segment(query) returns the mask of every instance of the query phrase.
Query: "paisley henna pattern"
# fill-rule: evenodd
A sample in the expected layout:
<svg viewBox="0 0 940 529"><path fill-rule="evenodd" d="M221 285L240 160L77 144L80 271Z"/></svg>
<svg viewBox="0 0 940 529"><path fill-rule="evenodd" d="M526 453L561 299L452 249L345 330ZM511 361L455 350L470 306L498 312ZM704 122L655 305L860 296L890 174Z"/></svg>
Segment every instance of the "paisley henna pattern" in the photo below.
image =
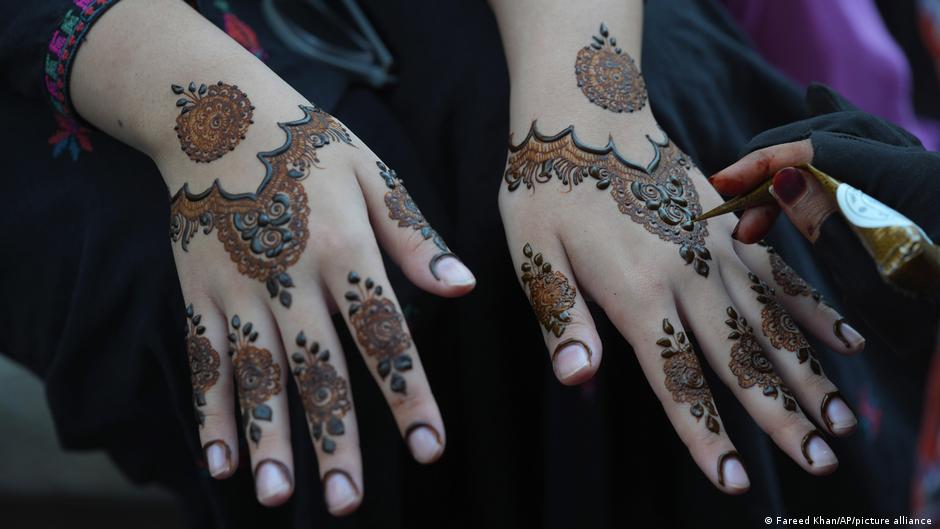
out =
<svg viewBox="0 0 940 529"><path fill-rule="evenodd" d="M337 120L316 107L300 106L305 116L297 121L278 124L287 136L286 143L274 151L258 153L257 157L265 168L264 178L255 193L232 194L225 191L218 180L202 193L192 195L186 183L172 198L170 237L186 251L190 242L200 229L204 235L214 230L241 274L265 283L271 298L277 298L284 307L290 307L293 298L287 288L293 287L293 280L286 270L298 261L306 246L308 237L307 221L309 213L308 198L302 182L312 167L318 167L317 150L335 142L351 144L351 137Z"/></svg>
<svg viewBox="0 0 940 529"><path fill-rule="evenodd" d="M775 291L754 274L749 272L748 276L751 282L751 288L757 295L757 301L764 305L761 314L763 334L767 337L773 347L795 353L800 364L808 362L812 372L817 375L822 375L821 366L812 347L791 317L775 298Z"/></svg>
<svg viewBox="0 0 940 529"><path fill-rule="evenodd" d="M189 362L195 407L195 415L200 426L204 426L205 416L201 409L206 405L206 393L219 381L220 355L212 346L210 342L204 335L206 329L201 323L201 315L195 313L193 305L189 304L185 311L187 319L185 343Z"/></svg>
<svg viewBox="0 0 940 529"><path fill-rule="evenodd" d="M663 370L666 377L665 384L676 402L691 404L690 413L698 421L705 417L707 430L719 435L721 428L715 404L698 359L691 344L683 331L676 332L673 326L668 319L663 319L662 327L667 336L657 340L657 344L665 349L660 353L664 361Z"/></svg>
<svg viewBox="0 0 940 529"><path fill-rule="evenodd" d="M343 419L352 407L346 379L339 375L334 366L329 363L330 355L329 350L321 350L317 341L307 346L306 336L301 332L297 335L295 343L301 350L292 354L291 358L296 366L293 371L311 430L311 434L315 440L320 443L323 453L332 454L337 446L333 437L342 435L346 432Z"/></svg>
<svg viewBox="0 0 940 529"><path fill-rule="evenodd" d="M390 388L393 392L406 393L406 383L401 373L412 369L412 359L405 352L413 343L405 327L404 319L392 301L382 296L383 290L381 286L375 285L371 278L366 278L364 282L356 272L349 272L348 282L357 288L346 292L345 297L350 303L348 311L350 322L355 332L355 338L364 354L376 360L378 374L384 381L391 373Z"/></svg>
<svg viewBox="0 0 940 529"><path fill-rule="evenodd" d="M733 307L727 307L726 312L730 318L725 322L732 330L727 337L735 342L731 349L731 359L728 367L737 378L740 387L746 389L755 386L760 387L765 396L782 399L784 408L789 411L796 411L797 407L796 402L791 391L776 373L771 363L754 335L753 331L744 318L739 316Z"/></svg>
<svg viewBox="0 0 940 529"><path fill-rule="evenodd" d="M567 324L571 322L569 311L575 305L576 288L570 285L566 276L559 271L553 271L551 264L546 261L541 253L534 253L533 249L530 244L526 243L523 248L523 254L529 260L521 265L522 275L521 280L528 290L530 301L537 318L544 328L559 338L564 332Z"/></svg>
<svg viewBox="0 0 940 529"><path fill-rule="evenodd" d="M568 192L588 178L594 179L597 190L609 190L620 211L661 239L678 245L680 257L688 264L692 264L698 274L707 277L709 270L710 253L706 247L707 221L692 221L702 212L698 194L688 174L692 166L688 158L669 140L659 143L647 136L655 154L653 159L645 168L630 162L618 153L611 140L603 150L582 145L575 135L574 128L570 126L555 136L545 136L538 132L534 121L527 136L519 145L514 145L510 136L510 153L504 178L509 191L515 191L522 183L534 193L535 185L558 179Z"/></svg>
<svg viewBox="0 0 940 529"><path fill-rule="evenodd" d="M275 362L270 351L254 345L259 335L254 329L251 322L242 322L237 314L231 320L232 331L228 337L230 344L238 394L243 416L243 423L247 426L249 438L256 444L260 442L262 431L257 421L272 421L273 412L266 402L281 392L281 366Z"/></svg>
<svg viewBox="0 0 940 529"><path fill-rule="evenodd" d="M594 36L590 45L583 48L578 52L575 67L575 73L578 85L591 103L614 112L635 112L644 108L647 97L645 82L633 59L617 46L616 39L610 36L606 25L600 24L599 36Z"/></svg>
<svg viewBox="0 0 940 529"><path fill-rule="evenodd" d="M762 240L759 244L766 248L770 262L775 283L787 294L793 296L811 296L816 302L821 302L822 298L820 293L814 289L788 265L772 246Z"/></svg>
<svg viewBox="0 0 940 529"><path fill-rule="evenodd" d="M179 85L170 85L174 94L182 96L175 104L182 110L177 118L175 130L180 141L181 148L189 158L197 162L210 162L219 158L236 147L245 136L249 125L253 123L252 118L254 108L246 94L233 85L229 85L221 81L211 86L202 83L197 89L195 82L189 82L188 91Z"/></svg>

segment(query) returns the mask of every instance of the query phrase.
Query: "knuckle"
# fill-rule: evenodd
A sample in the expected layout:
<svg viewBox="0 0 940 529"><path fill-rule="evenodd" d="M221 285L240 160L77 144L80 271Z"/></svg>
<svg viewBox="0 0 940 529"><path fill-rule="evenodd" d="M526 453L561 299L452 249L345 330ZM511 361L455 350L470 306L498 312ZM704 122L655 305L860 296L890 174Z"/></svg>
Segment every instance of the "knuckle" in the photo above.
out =
<svg viewBox="0 0 940 529"><path fill-rule="evenodd" d="M401 396L397 394L389 399L389 405L394 415L401 417L408 417L420 413L425 407L425 399L416 396L408 395Z"/></svg>
<svg viewBox="0 0 940 529"><path fill-rule="evenodd" d="M374 245L374 235L368 227L358 223L339 223L333 226L323 226L311 231L311 240L316 246L319 257L323 259L334 260L338 257L350 257L359 253L370 245Z"/></svg>

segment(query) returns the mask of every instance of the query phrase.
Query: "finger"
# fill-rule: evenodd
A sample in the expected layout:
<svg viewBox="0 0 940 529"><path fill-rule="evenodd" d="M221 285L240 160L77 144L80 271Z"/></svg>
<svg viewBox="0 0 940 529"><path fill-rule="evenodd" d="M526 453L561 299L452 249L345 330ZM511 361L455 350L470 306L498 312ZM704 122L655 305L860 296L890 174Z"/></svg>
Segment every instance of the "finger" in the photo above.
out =
<svg viewBox="0 0 940 529"><path fill-rule="evenodd" d="M228 338L242 418L242 423L247 438L258 500L263 505L271 507L283 504L293 492L293 466L285 385L287 368L282 345L271 314L255 300L242 300L234 303L224 303L229 319L229 333Z"/></svg>
<svg viewBox="0 0 940 529"><path fill-rule="evenodd" d="M346 247L343 252L332 252L332 258L321 264L325 284L340 309L365 361L383 392L403 436L416 460L422 463L429 463L438 459L443 453L445 442L443 422L412 339L394 293L390 288L377 247L361 241L375 240L367 229L352 238L360 243Z"/></svg>
<svg viewBox="0 0 940 529"><path fill-rule="evenodd" d="M836 387L825 375L814 350L792 318L776 299L775 290L739 262L735 264L727 263L722 268L722 278L736 306L754 322L756 336L782 378L793 390L798 400L818 424L823 424L830 433L841 436L853 433L858 421L845 404Z"/></svg>
<svg viewBox="0 0 940 529"><path fill-rule="evenodd" d="M761 245L751 245L735 244L736 252L745 266L776 291L777 299L798 324L828 347L843 354L856 354L864 349L865 339L833 308L824 302L820 294L814 289L788 265L774 248L765 243Z"/></svg>
<svg viewBox="0 0 940 529"><path fill-rule="evenodd" d="M749 479L738 454L724 429L697 355L680 324L680 319L670 298L667 302L645 303L642 315L611 308L612 321L633 347L641 367L654 392L659 399L671 423L701 470L719 489L729 494L741 494L749 489ZM660 320L653 319L659 315L664 317Z"/></svg>
<svg viewBox="0 0 940 529"><path fill-rule="evenodd" d="M731 390L762 429L771 436L775 443L807 472L818 475L828 474L836 469L838 461L834 453L800 409L789 387L785 385L758 340L750 323L735 306L718 279L709 282L682 299L681 314L694 333L709 363L721 379Z"/></svg>
<svg viewBox="0 0 940 529"><path fill-rule="evenodd" d="M357 165L358 178L365 197L371 223L382 246L413 283L424 290L440 296L453 297L464 295L474 288L476 281L472 273L451 251L442 238L431 226L413 200L396 172L377 159L370 157Z"/></svg>
<svg viewBox="0 0 940 529"><path fill-rule="evenodd" d="M781 208L796 228L811 242L815 242L819 236L819 232L823 223L836 209L835 203L819 181L803 170L792 167L786 167L777 172L774 176L770 192L777 200Z"/></svg>
<svg viewBox="0 0 940 529"><path fill-rule="evenodd" d="M302 296L296 296L297 300L290 310L281 309L275 304L278 323L288 355L292 375L302 401L310 433L316 453L327 506L330 512L338 517L356 511L362 500L363 482L358 428L346 361L323 297L320 292L307 292Z"/></svg>
<svg viewBox="0 0 940 529"><path fill-rule="evenodd" d="M210 475L218 480L230 477L237 468L238 454L238 436L233 407L234 390L231 361L227 353L226 323L224 317L209 300L198 302L198 309L192 304L187 305L185 313L187 318L185 342L190 369L196 417L199 423L199 434Z"/></svg>
<svg viewBox="0 0 940 529"><path fill-rule="evenodd" d="M525 242L520 253L512 255L520 274L520 280L543 331L543 336L550 355L556 377L563 383L570 385L579 384L591 378L600 364L602 345L589 311L576 285L564 249L555 238L553 243L543 243L537 246Z"/></svg>
<svg viewBox="0 0 940 529"><path fill-rule="evenodd" d="M712 176L709 180L718 192L723 195L739 195L748 191L772 177L776 172L785 167L811 163L813 158L813 148L809 139L795 142L781 144L754 151L746 155L733 164Z"/></svg>
<svg viewBox="0 0 940 529"><path fill-rule="evenodd" d="M732 232L732 238L746 244L750 244L763 239L772 227L774 222L780 213L780 208L775 204L765 204L745 210Z"/></svg>

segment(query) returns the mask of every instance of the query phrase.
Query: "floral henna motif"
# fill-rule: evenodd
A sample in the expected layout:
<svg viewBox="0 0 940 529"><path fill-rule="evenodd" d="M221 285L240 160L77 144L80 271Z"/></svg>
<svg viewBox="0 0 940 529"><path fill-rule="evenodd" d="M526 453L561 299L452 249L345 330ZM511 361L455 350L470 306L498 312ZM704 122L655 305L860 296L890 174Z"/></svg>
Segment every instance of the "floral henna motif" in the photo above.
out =
<svg viewBox="0 0 940 529"><path fill-rule="evenodd" d="M336 443L332 437L343 435L345 431L343 419L352 407L346 379L339 375L334 367L329 363L330 353L327 349L321 350L317 341L307 346L306 336L301 331L296 338L295 343L302 350L292 354L291 358L296 365L293 371L311 430L312 435L325 453L331 454L335 451Z"/></svg>
<svg viewBox="0 0 940 529"><path fill-rule="evenodd" d="M578 85L591 103L614 112L635 112L644 108L647 97L645 82L633 59L617 46L616 39L610 36L606 25L600 24L599 36L594 36L590 45L583 48L578 52L575 65L575 73Z"/></svg>
<svg viewBox="0 0 940 529"><path fill-rule="evenodd" d="M312 167L318 167L317 150L335 142L352 145L350 136L337 120L316 107L300 106L305 116L297 121L278 124L288 138L278 149L256 155L266 170L263 180L255 193L232 194L225 191L218 180L202 193L192 195L186 183L172 198L170 237L186 251L191 240L201 230L204 235L214 230L241 274L263 282L272 298L277 298L284 307L290 307L293 298L287 289L293 287L293 281L287 270L298 261L306 246L308 237L307 221L309 213L308 198L302 182Z"/></svg>
<svg viewBox="0 0 940 529"><path fill-rule="evenodd" d="M260 441L263 432L257 421L272 421L273 412L266 402L281 392L281 367L274 361L271 352L255 345L258 335L250 322L242 322L237 314L231 318L232 331L228 337L230 344L238 394L243 416L243 423L247 426L249 438L257 445Z"/></svg>
<svg viewBox="0 0 940 529"><path fill-rule="evenodd" d="M382 161L376 161L380 176L384 179L386 185L389 190L384 197L385 202L388 212L389 218L398 222L398 226L412 229L419 232L425 240L430 240L441 251L432 258L429 264L430 270L435 279L439 279L435 267L436 263L444 257L455 255L450 250L442 238L428 223L395 171L389 168Z"/></svg>
<svg viewBox="0 0 940 529"><path fill-rule="evenodd" d="M757 293L757 301L764 305L761 314L763 334L767 337L773 347L795 353L800 364L808 362L812 372L817 375L822 375L821 366L812 347L791 317L775 298L775 290L749 271L748 276L751 282L751 289Z"/></svg>
<svg viewBox="0 0 940 529"><path fill-rule="evenodd" d="M195 407L195 414L200 426L204 426L205 416L201 409L206 405L206 393L219 381L220 355L212 346L210 342L204 335L206 329L201 323L201 315L194 312L193 305L189 304L185 311L187 319L185 343L189 362Z"/></svg>
<svg viewBox="0 0 940 529"><path fill-rule="evenodd" d="M657 340L657 344L665 349L660 353L665 360L663 370L666 377L665 384L676 402L691 404L690 413L698 422L705 416L707 429L716 434L720 433L721 428L715 404L698 359L685 333L681 331L677 333L668 319L663 319L662 327L667 336Z"/></svg>
<svg viewBox="0 0 940 529"><path fill-rule="evenodd" d="M816 302L821 302L822 298L820 293L814 289L787 264L774 248L762 240L759 244L766 247L768 253L774 280L785 293L792 296L811 296Z"/></svg>
<svg viewBox="0 0 940 529"><path fill-rule="evenodd" d="M774 371L773 366L755 337L753 331L744 318L739 316L733 307L727 307L726 312L730 319L724 321L732 330L727 337L735 342L731 349L731 359L728 367L737 378L740 387L746 389L756 385L760 387L764 395L775 399L782 398L784 408L789 411L796 411L797 405L791 391Z"/></svg>
<svg viewBox="0 0 940 529"><path fill-rule="evenodd" d="M183 96L175 103L181 110L176 120L176 129L182 150L195 162L210 162L219 158L235 148L244 137L249 125L253 123L252 118L254 108L246 94L233 85L229 85L220 81L214 85L201 84L197 89L195 82L190 82L188 90L178 85L170 85L174 94Z"/></svg>
<svg viewBox="0 0 940 529"><path fill-rule="evenodd" d="M522 184L534 192L535 185L557 179L566 187L568 192L588 178L594 179L597 190L609 190L621 212L661 239L678 245L680 257L688 264L692 264L698 274L708 277L710 254L704 243L708 234L706 221L692 221L702 211L698 194L688 174L692 166L688 158L669 140L659 143L647 136L655 152L653 160L645 167L629 162L618 153L611 140L604 149L597 149L583 145L575 136L574 128L570 126L555 136L541 135L534 121L527 136L519 145L514 145L510 137L510 153L504 177L509 191L514 191Z"/></svg>
<svg viewBox="0 0 940 529"><path fill-rule="evenodd" d="M528 289L530 301L534 311L539 321L546 330L559 337L564 333L567 324L571 322L569 311L575 304L576 288L570 285L566 276L559 271L553 271L551 264L545 261L541 253L534 253L530 244L526 243L523 248L523 255L528 258L528 262L522 264L522 281Z"/></svg>
<svg viewBox="0 0 940 529"><path fill-rule="evenodd" d="M348 281L358 289L345 292L345 299L350 302L348 310L350 322L355 332L355 338L365 355L377 360L377 372L383 381L391 375L389 388L394 392L406 394L406 382L401 373L412 369L412 358L404 353L413 343L405 327L404 319L392 301L382 296L383 290L381 286L375 285L371 278L366 278L364 282L356 272L349 272Z"/></svg>

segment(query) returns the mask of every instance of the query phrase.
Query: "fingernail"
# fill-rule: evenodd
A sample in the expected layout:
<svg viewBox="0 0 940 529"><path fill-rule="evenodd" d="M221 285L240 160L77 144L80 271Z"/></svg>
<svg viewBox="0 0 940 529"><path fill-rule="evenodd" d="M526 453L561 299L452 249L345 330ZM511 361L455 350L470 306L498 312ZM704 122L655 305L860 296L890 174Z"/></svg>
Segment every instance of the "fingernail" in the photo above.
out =
<svg viewBox="0 0 940 529"><path fill-rule="evenodd" d="M838 461L833 451L816 430L812 430L805 435L801 443L801 449L804 457L808 464L817 468L824 468L837 465Z"/></svg>
<svg viewBox="0 0 940 529"><path fill-rule="evenodd" d="M333 515L340 516L350 513L358 505L361 500L361 494L346 472L335 469L327 472L325 476L325 499L329 510Z"/></svg>
<svg viewBox="0 0 940 529"><path fill-rule="evenodd" d="M834 322L833 330L835 335L844 345L848 349L853 349L864 343L865 339L852 327L848 324L844 318L841 318Z"/></svg>
<svg viewBox="0 0 940 529"><path fill-rule="evenodd" d="M556 347L553 362L558 378L563 381L566 381L573 378L584 370L590 368L591 364L591 356L590 351L586 344L578 340L570 339L561 343Z"/></svg>
<svg viewBox="0 0 940 529"><path fill-rule="evenodd" d="M288 498L292 487L291 481L286 467L281 463L277 461L268 459L260 462L256 468L255 476L256 490L257 497L262 504L266 506L273 506L278 505Z"/></svg>
<svg viewBox="0 0 940 529"><path fill-rule="evenodd" d="M451 254L444 254L432 261L431 268L432 274L439 280L450 286L466 286L475 284L476 280L472 273L461 261Z"/></svg>
<svg viewBox="0 0 940 529"><path fill-rule="evenodd" d="M215 478L227 477L231 470L231 452L229 447L224 441L218 440L207 443L204 448L209 474Z"/></svg>
<svg viewBox="0 0 940 529"><path fill-rule="evenodd" d="M803 175L795 168L791 167L787 167L777 172L773 179L773 188L775 196L781 200L786 204L791 205L798 201L805 192L807 188Z"/></svg>
<svg viewBox="0 0 940 529"><path fill-rule="evenodd" d="M838 391L827 393L822 401L821 408L822 416L826 425L830 432L837 435L845 435L854 430L857 424L857 420L854 414L847 405Z"/></svg>
<svg viewBox="0 0 940 529"><path fill-rule="evenodd" d="M443 445L439 436L435 429L425 424L419 423L411 426L406 433L406 437L410 449L415 459L421 463L430 463L437 459L443 451Z"/></svg>
<svg viewBox="0 0 940 529"><path fill-rule="evenodd" d="M743 490L748 489L750 485L746 470L740 460L739 455L736 451L728 451L719 458L718 467L718 479L719 485L734 489Z"/></svg>

